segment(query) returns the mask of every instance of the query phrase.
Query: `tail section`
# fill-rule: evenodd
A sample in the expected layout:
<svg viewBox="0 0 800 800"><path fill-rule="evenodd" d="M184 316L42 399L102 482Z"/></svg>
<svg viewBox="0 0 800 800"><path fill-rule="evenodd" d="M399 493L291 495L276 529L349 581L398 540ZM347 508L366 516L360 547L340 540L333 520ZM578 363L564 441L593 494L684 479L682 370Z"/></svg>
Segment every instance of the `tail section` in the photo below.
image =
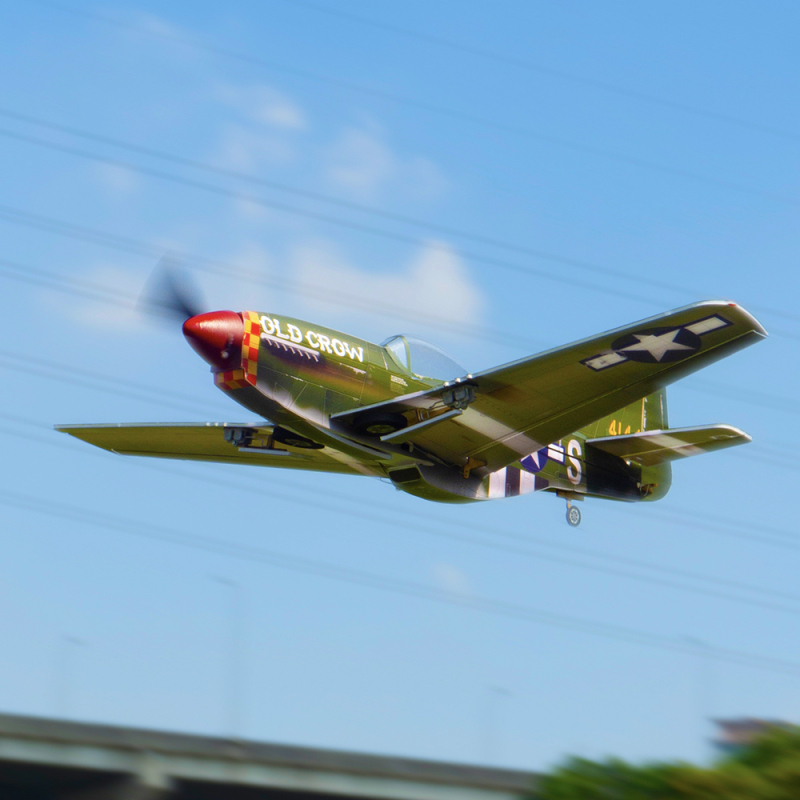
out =
<svg viewBox="0 0 800 800"><path fill-rule="evenodd" d="M604 496L617 496L620 500L623 493L627 499L641 498L649 500L660 499L666 495L671 485L672 475L670 460L639 462L628 456L626 448L636 450L635 442L639 442L643 436L650 437L652 432L664 433L668 428L668 419L666 389L661 388L647 396L599 420L581 431L586 437L587 481L589 492ZM616 448L604 446L605 442L613 442ZM622 474L626 476L626 480L620 481Z"/></svg>
<svg viewBox="0 0 800 800"><path fill-rule="evenodd" d="M666 389L662 389L600 420L585 431L587 456L593 452L595 461L609 467L608 455L618 459L630 469L639 470L641 475L638 481L644 499L655 500L665 496L671 486L671 461L751 442L751 437L737 428L727 425L709 425L670 429L668 423Z"/></svg>

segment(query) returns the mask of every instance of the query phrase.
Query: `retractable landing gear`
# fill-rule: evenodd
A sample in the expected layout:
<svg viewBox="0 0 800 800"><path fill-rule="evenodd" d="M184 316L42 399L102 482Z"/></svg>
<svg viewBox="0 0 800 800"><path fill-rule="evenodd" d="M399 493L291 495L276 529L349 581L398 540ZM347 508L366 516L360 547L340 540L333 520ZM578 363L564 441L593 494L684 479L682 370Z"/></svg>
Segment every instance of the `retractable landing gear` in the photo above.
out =
<svg viewBox="0 0 800 800"><path fill-rule="evenodd" d="M581 511L572 503L576 501L582 502L584 498L582 494L577 492L564 490L557 490L556 495L560 498L566 500L567 507L566 510L566 519L568 524L572 527L578 527L581 522Z"/></svg>
<svg viewBox="0 0 800 800"><path fill-rule="evenodd" d="M578 527L581 522L581 513L577 506L573 506L571 500L567 500L566 519L569 525L573 527Z"/></svg>

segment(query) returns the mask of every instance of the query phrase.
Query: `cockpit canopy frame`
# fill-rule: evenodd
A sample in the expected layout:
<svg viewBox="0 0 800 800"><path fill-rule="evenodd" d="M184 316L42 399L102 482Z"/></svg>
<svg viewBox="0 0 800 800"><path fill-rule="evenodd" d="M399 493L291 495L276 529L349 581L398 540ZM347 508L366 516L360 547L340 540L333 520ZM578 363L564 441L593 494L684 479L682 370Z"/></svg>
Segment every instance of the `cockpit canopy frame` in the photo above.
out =
<svg viewBox="0 0 800 800"><path fill-rule="evenodd" d="M445 381L464 376L467 371L440 348L433 344L416 336L400 334L388 338L381 343L388 353L395 364L405 371L417 376Z"/></svg>

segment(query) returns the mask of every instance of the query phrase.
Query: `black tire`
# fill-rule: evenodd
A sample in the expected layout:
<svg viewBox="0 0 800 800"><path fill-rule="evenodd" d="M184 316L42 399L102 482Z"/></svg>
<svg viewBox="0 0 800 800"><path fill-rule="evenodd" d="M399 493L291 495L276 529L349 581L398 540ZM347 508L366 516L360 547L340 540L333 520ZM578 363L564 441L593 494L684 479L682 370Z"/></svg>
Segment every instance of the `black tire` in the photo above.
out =
<svg viewBox="0 0 800 800"><path fill-rule="evenodd" d="M292 447L304 449L322 449L324 446L290 430L279 427L275 427L273 431L273 439L278 442Z"/></svg>
<svg viewBox="0 0 800 800"><path fill-rule="evenodd" d="M568 524L573 527L578 527L581 522L581 513L579 509L575 506L571 506L567 508L566 517Z"/></svg>
<svg viewBox="0 0 800 800"><path fill-rule="evenodd" d="M362 435L379 437L407 427L408 421L402 414L389 412L376 412L374 413L365 415L359 418L355 426L356 432Z"/></svg>

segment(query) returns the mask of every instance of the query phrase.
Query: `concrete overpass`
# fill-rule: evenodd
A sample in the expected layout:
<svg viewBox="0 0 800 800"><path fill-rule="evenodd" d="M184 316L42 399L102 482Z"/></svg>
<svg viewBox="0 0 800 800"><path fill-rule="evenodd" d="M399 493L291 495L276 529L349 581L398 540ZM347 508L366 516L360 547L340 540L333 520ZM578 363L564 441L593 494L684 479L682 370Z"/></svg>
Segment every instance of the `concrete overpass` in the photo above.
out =
<svg viewBox="0 0 800 800"><path fill-rule="evenodd" d="M262 743L0 714L0 799L7 800L329 800L347 798L377 800L515 800L529 792L535 776L527 772Z"/></svg>

